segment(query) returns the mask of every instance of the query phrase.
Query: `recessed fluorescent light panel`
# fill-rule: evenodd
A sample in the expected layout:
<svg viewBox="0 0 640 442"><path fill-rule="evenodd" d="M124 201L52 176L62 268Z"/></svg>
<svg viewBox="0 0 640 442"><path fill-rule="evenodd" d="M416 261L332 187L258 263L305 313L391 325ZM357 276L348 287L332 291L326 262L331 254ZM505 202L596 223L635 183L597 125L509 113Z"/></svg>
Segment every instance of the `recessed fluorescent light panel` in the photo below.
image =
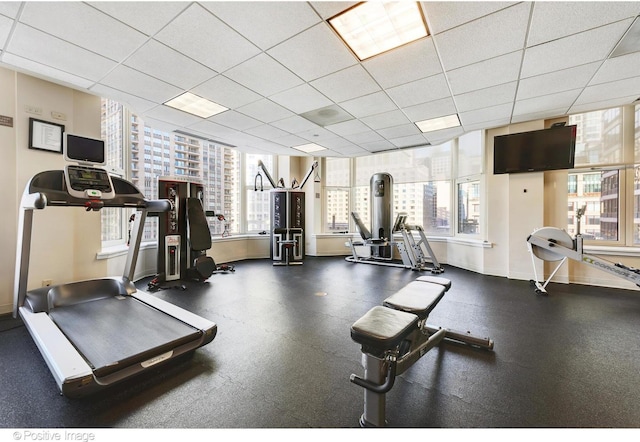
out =
<svg viewBox="0 0 640 442"><path fill-rule="evenodd" d="M460 126L459 118L457 114L446 116L427 120L419 121L415 123L418 127L423 133L435 131Z"/></svg>
<svg viewBox="0 0 640 442"><path fill-rule="evenodd" d="M306 153L310 153L325 150L327 149L323 147L313 143L303 145L295 146L291 147L293 148Z"/></svg>
<svg viewBox="0 0 640 442"><path fill-rule="evenodd" d="M420 8L417 2L398 1L393 2L368 1L359 4L329 19L329 23L361 61L381 53L411 42L428 35L426 24Z"/></svg>
<svg viewBox="0 0 640 442"><path fill-rule="evenodd" d="M186 92L164 103L164 105L198 116L203 118L207 118L225 111L229 109L204 98L198 96L189 92Z"/></svg>

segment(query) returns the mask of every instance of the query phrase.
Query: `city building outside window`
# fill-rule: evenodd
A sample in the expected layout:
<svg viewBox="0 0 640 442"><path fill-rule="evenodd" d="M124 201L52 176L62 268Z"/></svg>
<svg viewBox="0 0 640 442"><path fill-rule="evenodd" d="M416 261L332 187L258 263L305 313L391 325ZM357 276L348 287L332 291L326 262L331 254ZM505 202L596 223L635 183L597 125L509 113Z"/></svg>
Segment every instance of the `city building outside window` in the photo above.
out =
<svg viewBox="0 0 640 442"><path fill-rule="evenodd" d="M578 220L575 211L584 208L585 212L580 221L580 231L585 239L624 245L638 244L638 219L633 219L633 214L627 215L624 209L627 177L627 158L634 158L627 153L633 147L623 139L625 121L623 108L614 108L569 116L569 123L577 126L575 161L575 170L570 171L568 176L569 222L567 230L570 235L577 234ZM634 225L634 238L630 241L626 234L625 225ZM638 139L638 122L635 118L636 144Z"/></svg>

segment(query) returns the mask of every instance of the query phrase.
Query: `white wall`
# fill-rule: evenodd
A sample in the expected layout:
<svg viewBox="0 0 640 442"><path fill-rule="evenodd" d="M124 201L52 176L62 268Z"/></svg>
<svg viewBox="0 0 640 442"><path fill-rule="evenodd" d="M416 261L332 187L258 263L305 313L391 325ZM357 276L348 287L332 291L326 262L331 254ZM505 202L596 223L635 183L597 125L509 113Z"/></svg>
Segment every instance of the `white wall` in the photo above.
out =
<svg viewBox="0 0 640 442"><path fill-rule="evenodd" d="M5 208L1 212L3 229L0 235L0 240L4 253L0 254L0 314L12 310L18 211L18 205L27 182L35 174L45 170L62 169L65 163L62 154L28 148L29 117L65 125L66 131L94 137L100 137L100 98L5 69L0 67L0 114L13 117L13 128L4 127L0 128L0 149L3 153L3 171L0 175L0 185L5 191ZM107 269L106 262L96 260L96 253L100 248L100 214L95 212L88 213L80 208L49 208L35 211L28 289L39 287L45 279L52 279L54 284L104 275ZM64 114L64 120L53 120L52 112ZM39 114L26 113L26 106L39 109Z"/></svg>

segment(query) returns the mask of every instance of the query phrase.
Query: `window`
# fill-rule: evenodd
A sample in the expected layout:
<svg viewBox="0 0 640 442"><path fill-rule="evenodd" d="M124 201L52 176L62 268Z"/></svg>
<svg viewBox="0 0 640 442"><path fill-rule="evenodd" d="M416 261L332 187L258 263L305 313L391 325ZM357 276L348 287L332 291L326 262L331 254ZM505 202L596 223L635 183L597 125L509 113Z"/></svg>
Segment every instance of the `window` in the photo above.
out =
<svg viewBox="0 0 640 442"><path fill-rule="evenodd" d="M276 181L277 172L275 165L275 158L271 155L245 154L245 163L244 167L245 175L245 194L246 200L245 207L246 209L244 218L246 223L245 230L247 233L266 231L270 231L270 191L272 187L265 173L259 167L259 161L262 161L264 167L271 177Z"/></svg>
<svg viewBox="0 0 640 442"><path fill-rule="evenodd" d="M101 104L102 109L101 114L101 139L105 140L106 160L106 167L112 175L124 176L125 141L124 122L124 109L121 104L112 100L102 99ZM104 247L112 246L125 243L128 238L128 225L127 221L131 211L124 211L127 209L115 208L105 208L101 210L101 239Z"/></svg>
<svg viewBox="0 0 640 442"><path fill-rule="evenodd" d="M638 224L634 221L628 220L624 209L625 205L627 167L625 159L634 157L626 153L632 147L624 140L625 118L625 108L615 108L569 116L569 124L577 125L575 169L568 174L569 217L568 233L577 234L580 221L580 231L586 239L607 242L614 244L629 245L639 242L636 233L631 241L627 238L625 226L632 225L637 229ZM575 211L584 208L583 218L579 220ZM635 117L636 133L638 124Z"/></svg>
<svg viewBox="0 0 640 442"><path fill-rule="evenodd" d="M457 149L457 181L457 233L467 235L481 235L481 180L483 153L483 131L473 131L458 138Z"/></svg>
<svg viewBox="0 0 640 442"><path fill-rule="evenodd" d="M400 211L408 214L407 223L422 226L428 235L450 235L451 215L451 174L453 141L441 145L405 150L355 158L354 207L365 225L370 225L370 178L376 173L389 173L393 178L393 214L394 218Z"/></svg>
<svg viewBox="0 0 640 442"><path fill-rule="evenodd" d="M325 195L324 228L326 232L349 231L350 215L350 201L351 161L347 158L326 158L324 164Z"/></svg>

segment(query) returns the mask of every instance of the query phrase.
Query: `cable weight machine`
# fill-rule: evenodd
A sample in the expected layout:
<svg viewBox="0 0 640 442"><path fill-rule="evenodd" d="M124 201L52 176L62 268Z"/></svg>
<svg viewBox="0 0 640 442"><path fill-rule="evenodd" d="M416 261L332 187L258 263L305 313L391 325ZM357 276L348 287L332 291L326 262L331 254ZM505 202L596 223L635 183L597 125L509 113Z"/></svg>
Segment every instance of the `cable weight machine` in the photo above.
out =
<svg viewBox="0 0 640 442"><path fill-rule="evenodd" d="M286 188L283 177L276 183L260 159L258 165L259 170L255 177L254 186L255 191L263 191L262 174L263 172L272 187L270 191L270 256L273 261L273 265L302 265L305 254L305 193L302 189L318 165L317 161L313 162L310 168L300 183L294 177L290 188Z"/></svg>

